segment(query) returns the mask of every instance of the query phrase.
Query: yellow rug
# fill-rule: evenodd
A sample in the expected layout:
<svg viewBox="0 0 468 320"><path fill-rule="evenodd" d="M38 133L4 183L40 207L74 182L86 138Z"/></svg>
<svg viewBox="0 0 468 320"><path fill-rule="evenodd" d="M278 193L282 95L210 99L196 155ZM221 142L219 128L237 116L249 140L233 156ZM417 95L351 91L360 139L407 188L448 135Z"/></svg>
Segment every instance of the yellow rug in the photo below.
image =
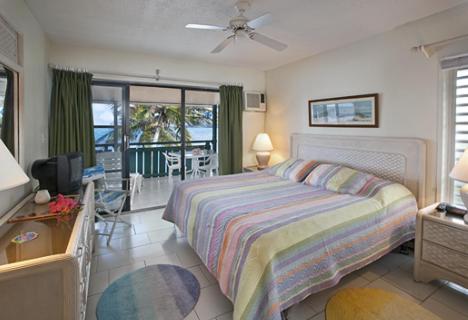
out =
<svg viewBox="0 0 468 320"><path fill-rule="evenodd" d="M412 301L397 294L380 289L368 288L350 288L341 290L328 301L326 308L326 320L407 320L441 320L440 318Z"/></svg>

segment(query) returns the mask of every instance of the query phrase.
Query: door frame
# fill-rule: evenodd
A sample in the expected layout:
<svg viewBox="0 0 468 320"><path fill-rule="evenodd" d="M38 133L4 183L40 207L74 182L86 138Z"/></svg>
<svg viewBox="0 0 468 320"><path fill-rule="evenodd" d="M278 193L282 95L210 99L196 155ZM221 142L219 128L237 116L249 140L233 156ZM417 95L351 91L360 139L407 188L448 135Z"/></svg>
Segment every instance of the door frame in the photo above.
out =
<svg viewBox="0 0 468 320"><path fill-rule="evenodd" d="M186 103L185 102L186 91L192 91L219 92L219 88L197 86L181 85L140 82L139 82L120 80L92 79L92 85L101 86L122 87L122 135L121 139L122 153L122 177L127 180L130 176L129 155L128 150L130 149L129 138L129 122L130 86L153 87L175 89L179 89L181 92L181 122L184 127L181 131L181 159L185 164L185 151L186 147L185 130ZM185 180L186 176L186 170L185 165L182 165L180 171L182 180ZM128 200L123 210L128 211L130 210L130 204ZM217 113L213 116L217 117Z"/></svg>

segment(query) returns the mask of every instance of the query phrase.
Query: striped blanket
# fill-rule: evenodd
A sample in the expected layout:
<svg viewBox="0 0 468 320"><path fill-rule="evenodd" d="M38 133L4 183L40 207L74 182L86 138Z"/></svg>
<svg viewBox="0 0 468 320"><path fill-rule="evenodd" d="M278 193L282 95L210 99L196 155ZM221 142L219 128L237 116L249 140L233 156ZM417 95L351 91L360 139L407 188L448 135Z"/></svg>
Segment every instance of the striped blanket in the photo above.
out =
<svg viewBox="0 0 468 320"><path fill-rule="evenodd" d="M263 172L256 172L182 182L175 187L163 216L167 220L175 223L186 236L188 241L212 274L218 279L221 290L234 304L234 319L256 319L281 320L281 311L299 302L311 294L336 285L343 276L368 264L414 237L416 206L415 197L402 185L391 183L368 193L366 197L332 192L322 188L295 182Z"/></svg>

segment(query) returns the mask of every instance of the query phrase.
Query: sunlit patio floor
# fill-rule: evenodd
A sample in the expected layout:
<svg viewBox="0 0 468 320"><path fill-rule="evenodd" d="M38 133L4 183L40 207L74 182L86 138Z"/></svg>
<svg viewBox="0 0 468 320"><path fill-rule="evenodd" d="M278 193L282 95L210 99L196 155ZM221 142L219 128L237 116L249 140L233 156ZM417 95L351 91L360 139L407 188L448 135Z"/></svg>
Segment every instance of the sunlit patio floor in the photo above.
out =
<svg viewBox="0 0 468 320"><path fill-rule="evenodd" d="M142 187L140 193L136 192L133 200L131 206L131 210L139 210L153 207L166 205L168 201L173 188L176 182L180 181L180 176L176 176L171 179L167 177L153 178L144 178Z"/></svg>

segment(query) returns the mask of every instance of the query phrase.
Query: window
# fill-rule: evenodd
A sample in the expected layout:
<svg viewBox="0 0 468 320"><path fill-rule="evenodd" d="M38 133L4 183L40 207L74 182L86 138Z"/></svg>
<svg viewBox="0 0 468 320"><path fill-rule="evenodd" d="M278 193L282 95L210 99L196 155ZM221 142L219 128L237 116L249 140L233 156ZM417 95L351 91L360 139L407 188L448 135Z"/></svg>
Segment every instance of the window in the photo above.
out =
<svg viewBox="0 0 468 320"><path fill-rule="evenodd" d="M92 85L93 95L93 102L92 106L93 112L94 132L96 152L115 151L121 151L119 146L120 146L122 134L122 107L121 88L117 87Z"/></svg>
<svg viewBox="0 0 468 320"><path fill-rule="evenodd" d="M4 105L6 91L7 85L7 81L8 83L6 76L1 71L0 74L0 133L1 131L3 121Z"/></svg>
<svg viewBox="0 0 468 320"><path fill-rule="evenodd" d="M185 118L186 122L186 141L190 142L203 141L201 142L215 140L216 131L214 125L218 122L214 119L216 116L216 111L217 105L210 106L198 105L186 105L186 114Z"/></svg>
<svg viewBox="0 0 468 320"><path fill-rule="evenodd" d="M130 103L130 117L129 121L130 127L130 143L145 143L168 142L175 142L180 140L180 123L181 119L180 114L180 105L174 104L144 103Z"/></svg>
<svg viewBox="0 0 468 320"><path fill-rule="evenodd" d="M219 101L219 92L198 91L190 90L186 90L186 108L185 113L186 139L188 146L201 146L205 145L206 148L217 150L218 132L218 121L217 116Z"/></svg>
<svg viewBox="0 0 468 320"><path fill-rule="evenodd" d="M452 88L454 96L454 132L453 165L460 158L466 148L468 148L468 67L454 71L453 76L453 84ZM457 181L452 181L451 191L451 200L454 204L464 206L459 195L459 189L465 184Z"/></svg>
<svg viewBox="0 0 468 320"><path fill-rule="evenodd" d="M217 133L217 106L219 102L219 93L215 92L199 90L183 90L176 88L155 87L140 85L138 86L130 86L129 119L130 145L135 148L146 147L153 147L157 145L178 146L181 142L182 130L185 126L185 139L188 147L204 147L216 149ZM182 101L183 97L185 102L185 114L183 115Z"/></svg>

